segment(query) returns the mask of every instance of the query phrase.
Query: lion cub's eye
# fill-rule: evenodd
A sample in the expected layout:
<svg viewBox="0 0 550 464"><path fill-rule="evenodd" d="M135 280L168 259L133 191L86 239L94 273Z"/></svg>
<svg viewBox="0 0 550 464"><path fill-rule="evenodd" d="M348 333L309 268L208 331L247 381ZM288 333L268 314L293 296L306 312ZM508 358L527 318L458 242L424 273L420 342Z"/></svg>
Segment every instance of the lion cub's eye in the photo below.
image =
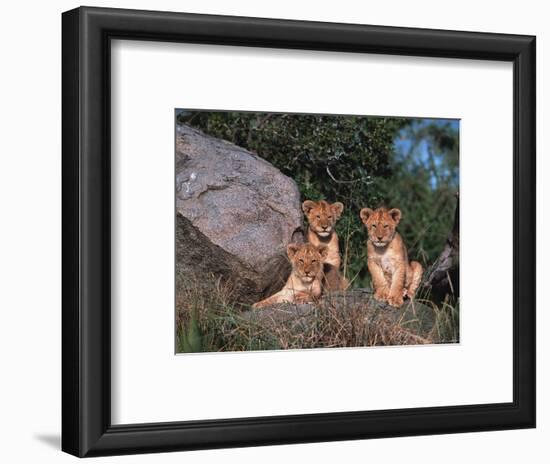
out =
<svg viewBox="0 0 550 464"><path fill-rule="evenodd" d="M385 230L386 229L390 226L386 224L384 226Z"/></svg>
<svg viewBox="0 0 550 464"><path fill-rule="evenodd" d="M302 265L304 262L304 260L300 258L299 261Z"/></svg>
<svg viewBox="0 0 550 464"><path fill-rule="evenodd" d="M314 259L313 258L312 263L316 263L318 261Z"/></svg>
<svg viewBox="0 0 550 464"><path fill-rule="evenodd" d="M377 225L373 224L372 223L371 228L375 229L373 228L376 228L376 226Z"/></svg>
<svg viewBox="0 0 550 464"><path fill-rule="evenodd" d="M332 219L332 216L328 216L328 219Z"/></svg>
<svg viewBox="0 0 550 464"><path fill-rule="evenodd" d="M316 218L319 219L320 219L320 215L317 215Z"/></svg>

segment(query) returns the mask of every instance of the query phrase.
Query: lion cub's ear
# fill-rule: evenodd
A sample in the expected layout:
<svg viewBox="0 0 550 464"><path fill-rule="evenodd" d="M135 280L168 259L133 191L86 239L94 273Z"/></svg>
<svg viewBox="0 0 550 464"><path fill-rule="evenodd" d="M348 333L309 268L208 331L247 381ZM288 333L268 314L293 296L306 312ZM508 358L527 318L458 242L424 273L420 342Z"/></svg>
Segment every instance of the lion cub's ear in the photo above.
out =
<svg viewBox="0 0 550 464"><path fill-rule="evenodd" d="M360 217L363 223L366 224L369 218L374 212L372 209L368 208L362 208L360 212Z"/></svg>
<svg viewBox="0 0 550 464"><path fill-rule="evenodd" d="M402 215L401 211L399 209L395 208L392 209L387 212L394 221L395 221L396 225L400 222Z"/></svg>
<svg viewBox="0 0 550 464"><path fill-rule="evenodd" d="M299 245L297 244L292 243L287 246L287 253L288 257L292 260L299 249Z"/></svg>
<svg viewBox="0 0 550 464"><path fill-rule="evenodd" d="M339 219L344 209L344 205L340 202L336 202L331 205L331 209L336 219Z"/></svg>
<svg viewBox="0 0 550 464"><path fill-rule="evenodd" d="M317 249L321 256L323 260L327 258L329 249L328 246L324 245L321 245L317 247Z"/></svg>
<svg viewBox="0 0 550 464"><path fill-rule="evenodd" d="M318 205L313 201L309 200L305 200L302 204L302 209L305 214L309 214L310 210L316 207Z"/></svg>

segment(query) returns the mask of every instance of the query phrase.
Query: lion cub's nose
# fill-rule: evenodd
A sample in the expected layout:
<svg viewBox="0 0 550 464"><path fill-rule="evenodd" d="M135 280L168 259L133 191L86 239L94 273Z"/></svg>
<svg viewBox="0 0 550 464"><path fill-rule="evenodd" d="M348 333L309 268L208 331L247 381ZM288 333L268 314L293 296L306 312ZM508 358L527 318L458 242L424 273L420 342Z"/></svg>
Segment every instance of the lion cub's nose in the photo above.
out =
<svg viewBox="0 0 550 464"><path fill-rule="evenodd" d="M381 240L383 239L383 234L382 236L380 235L377 236L378 240L382 241Z"/></svg>

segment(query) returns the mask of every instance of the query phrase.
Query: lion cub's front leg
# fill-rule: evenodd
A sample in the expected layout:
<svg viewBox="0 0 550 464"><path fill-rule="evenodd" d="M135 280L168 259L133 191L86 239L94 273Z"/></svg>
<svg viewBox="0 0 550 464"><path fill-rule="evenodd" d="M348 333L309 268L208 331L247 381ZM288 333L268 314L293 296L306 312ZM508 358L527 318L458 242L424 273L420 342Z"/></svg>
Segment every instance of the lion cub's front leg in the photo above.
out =
<svg viewBox="0 0 550 464"><path fill-rule="evenodd" d="M298 292L290 291L287 289L282 289L281 291L263 300L252 305L253 308L256 309L265 307L280 303L292 303L296 301L296 299L305 299L305 292Z"/></svg>
<svg viewBox="0 0 550 464"><path fill-rule="evenodd" d="M371 275L373 285L374 289L374 298L379 301L386 301L389 295L390 289L387 282L383 271L380 265L373 260L369 258L367 266Z"/></svg>
<svg viewBox="0 0 550 464"><path fill-rule="evenodd" d="M255 303L252 306L252 308L257 309L266 307L275 304L284 302L285 300L280 293L277 293L265 299Z"/></svg>
<svg viewBox="0 0 550 464"><path fill-rule="evenodd" d="M252 305L252 308L257 309L266 307L281 303L291 303L300 304L309 303L315 300L314 296L311 292L296 290L283 289L279 292L263 300Z"/></svg>
<svg viewBox="0 0 550 464"><path fill-rule="evenodd" d="M404 302L403 298L405 289L406 268L407 264L405 263L401 263L395 267L392 277L391 285L388 297L388 302L391 306L398 307L402 306Z"/></svg>
<svg viewBox="0 0 550 464"><path fill-rule="evenodd" d="M415 261L411 261L409 265L409 275L407 279L407 288L405 288L404 294L412 300L414 297L422 279L423 273L423 267L419 262Z"/></svg>

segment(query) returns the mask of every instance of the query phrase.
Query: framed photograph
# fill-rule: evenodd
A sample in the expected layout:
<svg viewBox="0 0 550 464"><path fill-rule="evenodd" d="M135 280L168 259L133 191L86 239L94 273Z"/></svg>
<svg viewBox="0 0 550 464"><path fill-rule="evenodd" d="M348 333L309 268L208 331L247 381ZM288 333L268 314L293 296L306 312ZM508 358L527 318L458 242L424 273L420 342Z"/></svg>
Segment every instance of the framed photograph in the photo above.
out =
<svg viewBox="0 0 550 464"><path fill-rule="evenodd" d="M81 7L63 14L63 168L62 449L76 457L524 428L535 426L535 37L527 36Z"/></svg>
<svg viewBox="0 0 550 464"><path fill-rule="evenodd" d="M176 353L181 353L459 343L459 120L335 115L176 110L175 194L176 198L175 260L176 276Z"/></svg>

